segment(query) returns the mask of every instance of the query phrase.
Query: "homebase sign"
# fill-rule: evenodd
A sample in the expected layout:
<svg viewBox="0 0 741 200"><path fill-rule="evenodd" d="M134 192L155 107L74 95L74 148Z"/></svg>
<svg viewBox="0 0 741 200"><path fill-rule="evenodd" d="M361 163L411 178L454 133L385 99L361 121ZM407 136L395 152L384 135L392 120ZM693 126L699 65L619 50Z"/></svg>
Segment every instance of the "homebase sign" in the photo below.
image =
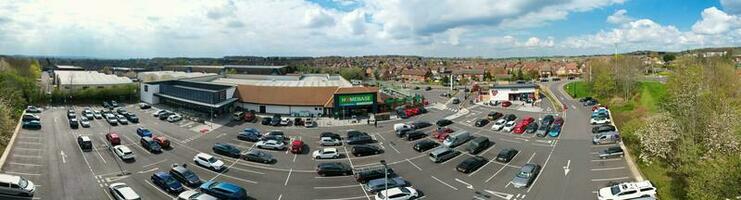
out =
<svg viewBox="0 0 741 200"><path fill-rule="evenodd" d="M339 95L337 96L339 100L339 106L354 106L365 105L369 105L373 104L373 102L374 94L352 94L350 95Z"/></svg>

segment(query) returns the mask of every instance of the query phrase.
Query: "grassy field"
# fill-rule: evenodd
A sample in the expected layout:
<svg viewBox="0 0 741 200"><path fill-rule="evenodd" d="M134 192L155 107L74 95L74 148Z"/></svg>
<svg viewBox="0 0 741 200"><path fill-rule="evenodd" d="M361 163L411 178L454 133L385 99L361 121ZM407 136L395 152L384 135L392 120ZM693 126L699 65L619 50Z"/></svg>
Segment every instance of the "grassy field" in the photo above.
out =
<svg viewBox="0 0 741 200"><path fill-rule="evenodd" d="M661 99L666 95L666 89L664 85L658 82L640 82L638 85L639 90L632 98L617 105L610 105L616 125L620 128L623 140L636 159L640 154L638 141L638 137L633 132L643 125L643 117L648 116L659 111ZM661 199L680 199L682 195L682 184L672 178L665 166L660 163L655 163L651 165L635 160L642 174L658 188L658 192ZM564 90L569 93L572 97L579 98L587 96L593 96L589 86L584 81L576 81L568 84L564 86ZM602 101L606 103L611 101Z"/></svg>

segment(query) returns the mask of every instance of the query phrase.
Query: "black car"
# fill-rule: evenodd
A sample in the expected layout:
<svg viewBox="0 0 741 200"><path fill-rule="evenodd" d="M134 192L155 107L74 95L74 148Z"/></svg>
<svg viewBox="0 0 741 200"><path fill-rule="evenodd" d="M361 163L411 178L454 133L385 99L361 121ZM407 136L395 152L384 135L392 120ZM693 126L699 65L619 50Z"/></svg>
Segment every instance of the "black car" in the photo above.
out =
<svg viewBox="0 0 741 200"><path fill-rule="evenodd" d="M40 121L40 117L37 116L32 114L24 114L22 117L22 122L36 121Z"/></svg>
<svg viewBox="0 0 741 200"><path fill-rule="evenodd" d="M41 125L40 121L31 121L27 122L23 122L22 124L22 128L27 129L41 129Z"/></svg>
<svg viewBox="0 0 741 200"><path fill-rule="evenodd" d="M433 89L432 88L428 86L426 88L425 86L425 91L429 91Z"/></svg>
<svg viewBox="0 0 741 200"><path fill-rule="evenodd" d="M148 104L146 103L140 103L139 105L140 109L148 109L152 107Z"/></svg>
<svg viewBox="0 0 741 200"><path fill-rule="evenodd" d="M359 135L361 136L351 137L349 138L346 143L350 145L354 145L363 144L373 143L374 141L371 136L367 135Z"/></svg>
<svg viewBox="0 0 741 200"><path fill-rule="evenodd" d="M140 142L143 148L153 153L161 153L162 151L162 149L158 142L154 141L151 137L141 137Z"/></svg>
<svg viewBox="0 0 741 200"><path fill-rule="evenodd" d="M260 140L260 135L256 134L257 133L247 132L241 132L237 135L237 139L245 141L256 142Z"/></svg>
<svg viewBox="0 0 741 200"><path fill-rule="evenodd" d="M474 125L477 127L482 127L488 124L489 122L489 120L487 119L479 119L477 120L476 120Z"/></svg>
<svg viewBox="0 0 741 200"><path fill-rule="evenodd" d="M272 118L268 117L264 117L263 119L262 117L261 124L264 125L270 125L270 124L272 120Z"/></svg>
<svg viewBox="0 0 741 200"><path fill-rule="evenodd" d="M584 102L588 101L593 100L593 98L588 96L589 97L584 97L580 99L579 98L579 102Z"/></svg>
<svg viewBox="0 0 741 200"><path fill-rule="evenodd" d="M593 106L597 104L598 102L596 100L592 99L591 100L585 101L583 104L583 106Z"/></svg>
<svg viewBox="0 0 741 200"><path fill-rule="evenodd" d="M360 183L367 183L368 181L380 178L384 178L386 176L391 177L395 176L394 170L390 168L378 167L372 167L368 168L362 168L357 170L354 174L355 179Z"/></svg>
<svg viewBox="0 0 741 200"><path fill-rule="evenodd" d="M552 115L547 115L542 119L541 124L541 126L546 126L546 127L551 125L554 121L554 116Z"/></svg>
<svg viewBox="0 0 741 200"><path fill-rule="evenodd" d="M508 121L513 121L517 119L517 116L513 114L508 114L504 116L505 121L510 122Z"/></svg>
<svg viewBox="0 0 741 200"><path fill-rule="evenodd" d="M421 131L410 131L412 132L407 132L406 137L405 135L407 141L411 141L426 137L428 135Z"/></svg>
<svg viewBox="0 0 741 200"><path fill-rule="evenodd" d="M374 145L357 145L352 147L352 154L357 157L362 156L369 155L373 155L380 154L384 151L379 147Z"/></svg>
<svg viewBox="0 0 741 200"><path fill-rule="evenodd" d="M139 123L139 118L135 115L137 114L132 113L128 113L128 115L126 115L127 120L130 122L135 123Z"/></svg>
<svg viewBox="0 0 741 200"><path fill-rule="evenodd" d="M354 130L349 130L351 131L347 131L346 135L348 139L349 138L360 136L368 136L368 134L366 133Z"/></svg>
<svg viewBox="0 0 741 200"><path fill-rule="evenodd" d="M453 124L453 121L446 119L441 119L436 122L436 125L440 127L449 126L447 125Z"/></svg>
<svg viewBox="0 0 741 200"><path fill-rule="evenodd" d="M460 102L460 100L456 98L455 97L452 101L452 104L459 104Z"/></svg>
<svg viewBox="0 0 741 200"><path fill-rule="evenodd" d="M175 113L167 111L164 112L159 114L158 118L161 120L165 120L170 116L175 114Z"/></svg>
<svg viewBox="0 0 741 200"><path fill-rule="evenodd" d="M611 125L601 125L592 128L592 133L598 133L607 132L616 131L615 127Z"/></svg>
<svg viewBox="0 0 741 200"><path fill-rule="evenodd" d="M440 144L431 140L427 139L421 141L419 141L414 144L413 149L419 152L423 152L428 150L431 149L438 147Z"/></svg>
<svg viewBox="0 0 741 200"><path fill-rule="evenodd" d="M338 134L330 132L323 132L320 134L320 138L323 137L329 137L334 139L341 140L341 136Z"/></svg>
<svg viewBox="0 0 741 200"><path fill-rule="evenodd" d="M526 126L526 130L525 128L526 133L530 133L531 134L536 132L539 126L540 125L536 122L531 122L533 123L528 124L528 126Z"/></svg>
<svg viewBox="0 0 741 200"><path fill-rule="evenodd" d="M70 121L69 122L70 128L75 129L79 128L79 123L77 119L76 118L72 118L68 120Z"/></svg>
<svg viewBox="0 0 741 200"><path fill-rule="evenodd" d="M270 122L270 125L273 126L280 126L281 118L279 115L277 115L273 117L272 118Z"/></svg>
<svg viewBox="0 0 741 200"><path fill-rule="evenodd" d="M217 143L213 145L212 150L217 154L223 155L235 158L240 158L241 156L241 150L240 150L236 147L229 144L221 143Z"/></svg>
<svg viewBox="0 0 741 200"><path fill-rule="evenodd" d="M404 127L402 128L401 128L395 131L395 135L398 137L405 137L405 135L409 132L413 131L414 129L412 128Z"/></svg>
<svg viewBox="0 0 741 200"><path fill-rule="evenodd" d="M456 170L463 173L469 173L475 171L481 167L489 161L485 158L480 156L475 156L467 159L463 161L459 164L457 165Z"/></svg>
<svg viewBox="0 0 741 200"><path fill-rule="evenodd" d="M174 165L169 172L171 176L182 183L190 187L196 187L200 186L202 182L200 178L193 172L187 168L185 164L181 165Z"/></svg>
<svg viewBox="0 0 741 200"><path fill-rule="evenodd" d="M502 113L498 112L490 112L487 116L489 120L496 120L502 117L503 115Z"/></svg>
<svg viewBox="0 0 741 200"><path fill-rule="evenodd" d="M412 122L411 125L414 129L420 129L425 128L431 126L432 126L432 124L426 121L414 121L416 122Z"/></svg>
<svg viewBox="0 0 741 200"><path fill-rule="evenodd" d="M272 155L266 152L257 150L251 150L244 155L244 159L248 161L258 162L268 164L268 163L272 163L277 161Z"/></svg>
<svg viewBox="0 0 741 200"><path fill-rule="evenodd" d="M347 164L339 162L330 162L326 163L322 163L318 165L316 170L318 175L323 176L328 176L349 175L353 174L352 168Z"/></svg>
<svg viewBox="0 0 741 200"><path fill-rule="evenodd" d="M497 155L496 160L501 162L506 163L510 162L518 152L517 150L509 148L505 149L504 149Z"/></svg>

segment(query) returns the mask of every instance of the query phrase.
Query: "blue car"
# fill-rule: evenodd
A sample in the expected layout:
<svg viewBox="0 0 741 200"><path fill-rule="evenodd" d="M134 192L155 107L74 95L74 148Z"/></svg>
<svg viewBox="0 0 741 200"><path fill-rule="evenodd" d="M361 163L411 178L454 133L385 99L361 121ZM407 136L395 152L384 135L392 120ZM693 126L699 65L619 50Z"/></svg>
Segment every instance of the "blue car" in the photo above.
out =
<svg viewBox="0 0 741 200"><path fill-rule="evenodd" d="M157 186L166 191L170 193L177 194L183 191L185 189L184 188L180 182L179 182L168 173L166 172L155 172L151 177L151 181Z"/></svg>
<svg viewBox="0 0 741 200"><path fill-rule="evenodd" d="M201 191L212 196L216 197L221 200L247 200L247 191L243 188L233 183L228 182L208 181L199 187Z"/></svg>
<svg viewBox="0 0 741 200"><path fill-rule="evenodd" d="M552 127L548 132L548 135L551 137L558 137L560 134L561 130L561 126L556 126Z"/></svg>
<svg viewBox="0 0 741 200"><path fill-rule="evenodd" d="M385 190L386 184L386 180L383 178L377 178L379 179L370 180L365 186L366 191L371 192L376 192L380 191ZM388 180L388 188L393 188L405 186L410 185L407 181L402 178L397 176L398 177L389 177Z"/></svg>
<svg viewBox="0 0 741 200"><path fill-rule="evenodd" d="M137 134L141 137L152 137L152 132L148 129L140 127L136 129Z"/></svg>
<svg viewBox="0 0 741 200"><path fill-rule="evenodd" d="M255 142L260 140L261 136L261 135L257 129L251 128L246 128L246 129L239 133L237 137L237 139L246 141Z"/></svg>

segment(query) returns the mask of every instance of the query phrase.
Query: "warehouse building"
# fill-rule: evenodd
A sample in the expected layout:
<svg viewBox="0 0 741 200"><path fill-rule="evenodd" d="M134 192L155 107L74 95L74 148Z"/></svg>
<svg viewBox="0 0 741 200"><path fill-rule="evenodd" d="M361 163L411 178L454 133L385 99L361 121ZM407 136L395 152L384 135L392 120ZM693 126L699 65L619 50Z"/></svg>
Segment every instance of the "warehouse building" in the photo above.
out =
<svg viewBox="0 0 741 200"><path fill-rule="evenodd" d="M233 111L233 103L237 101L234 95L236 87L228 85L216 84L205 82L182 80L168 80L170 81L149 82L141 84L140 93L141 101L151 104L158 104L160 103L185 108L204 113L219 114L227 113Z"/></svg>
<svg viewBox="0 0 741 200"><path fill-rule="evenodd" d="M539 90L538 85L531 83L519 83L515 84L494 85L489 91L489 100L502 102L503 101L524 101L529 100L536 101L539 97Z"/></svg>
<svg viewBox="0 0 741 200"><path fill-rule="evenodd" d="M288 68L284 65L276 66L254 65L188 65L171 65L169 66L165 66L163 70L186 72L199 72L206 73L225 74L229 74L226 72L234 72L238 74L268 75L284 75L288 72Z"/></svg>
<svg viewBox="0 0 741 200"><path fill-rule="evenodd" d="M89 88L108 88L125 85L132 85L133 81L126 77L121 77L114 75L110 75L94 71L77 71L59 70L55 70L53 74L53 83L60 91L67 92L72 92Z"/></svg>

